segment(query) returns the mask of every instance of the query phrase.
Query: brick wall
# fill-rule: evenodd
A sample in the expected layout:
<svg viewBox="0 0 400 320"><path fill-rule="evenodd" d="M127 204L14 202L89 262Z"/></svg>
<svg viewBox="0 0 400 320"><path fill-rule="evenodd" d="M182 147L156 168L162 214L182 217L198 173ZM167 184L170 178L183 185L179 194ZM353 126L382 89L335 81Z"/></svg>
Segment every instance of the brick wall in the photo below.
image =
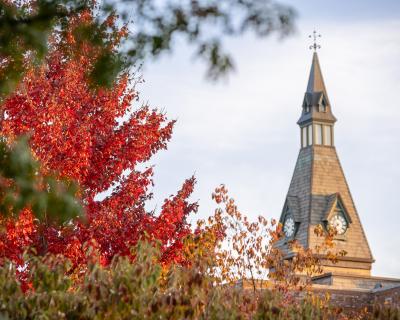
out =
<svg viewBox="0 0 400 320"><path fill-rule="evenodd" d="M366 307L371 309L375 304L382 305L391 305L389 306L400 308L400 286L395 287L387 289L384 288L371 291L353 290L349 290L327 289L315 287L312 291L317 295L322 296L329 292L331 304L335 306L341 307L348 310L353 310L362 309Z"/></svg>
<svg viewBox="0 0 400 320"><path fill-rule="evenodd" d="M372 292L373 298L373 303L380 304L382 305L389 304L393 306L400 307L400 286L397 286L397 287L386 289L385 288L381 289L377 289Z"/></svg>
<svg viewBox="0 0 400 320"><path fill-rule="evenodd" d="M371 303L371 293L368 291L361 291L349 290L327 289L318 289L313 289L314 294L318 295L323 296L327 293L329 293L331 305L335 306L340 307L347 310L356 310L361 309L372 306Z"/></svg>
<svg viewBox="0 0 400 320"><path fill-rule="evenodd" d="M374 305L386 305L397 308L400 308L400 285L389 288L381 288L372 290L360 289L347 290L335 288L330 288L325 285L317 284L312 285L312 293L321 297L325 297L328 292L330 299L330 303L334 306L340 307L348 311L354 311L366 308L371 310ZM238 286L248 290L253 290L252 283L248 280L242 280L237 283ZM269 281L261 281L256 284L257 289L269 289L271 284ZM304 292L299 292L299 298L304 297Z"/></svg>

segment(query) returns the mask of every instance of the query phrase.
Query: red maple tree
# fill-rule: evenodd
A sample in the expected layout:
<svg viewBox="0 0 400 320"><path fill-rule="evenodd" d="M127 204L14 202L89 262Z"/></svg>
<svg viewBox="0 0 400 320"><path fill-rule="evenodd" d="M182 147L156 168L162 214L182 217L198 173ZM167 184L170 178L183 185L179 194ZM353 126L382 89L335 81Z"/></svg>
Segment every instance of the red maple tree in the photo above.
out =
<svg viewBox="0 0 400 320"><path fill-rule="evenodd" d="M165 149L172 132L174 121L168 121L164 114L145 106L135 108L131 105L139 98L128 73L121 74L110 89L100 88L93 90L88 75L101 51L92 45L80 41L75 27L85 22L89 25L94 19L92 11L86 11L70 19L69 32L53 35L52 46L44 65L38 68L33 66L14 93L1 106L1 134L11 141L19 135L28 134L30 146L35 157L40 160L44 174L57 172L60 178L77 181L80 186L78 196L85 210L86 222L76 220L62 227L36 221L28 209L16 218L3 219L0 223L6 227L6 232L0 233L0 257L6 257L23 264L22 253L28 246L35 247L39 253L60 253L71 259L75 266L87 263L87 245L93 246L98 249L102 263L107 265L115 255L129 255L131 249L143 236L160 241L163 262L184 262L181 255L182 239L191 232L186 219L188 214L197 210L197 204L187 202L195 182L193 177L186 181L176 196L166 199L158 215L146 212L145 203L152 197L148 189L152 184L152 167L141 171L136 168L138 164L146 162L160 149ZM116 16L111 16L103 23L104 31L109 37L109 50L116 50L127 31L116 27ZM96 201L94 196L114 186L110 195L101 201Z"/></svg>

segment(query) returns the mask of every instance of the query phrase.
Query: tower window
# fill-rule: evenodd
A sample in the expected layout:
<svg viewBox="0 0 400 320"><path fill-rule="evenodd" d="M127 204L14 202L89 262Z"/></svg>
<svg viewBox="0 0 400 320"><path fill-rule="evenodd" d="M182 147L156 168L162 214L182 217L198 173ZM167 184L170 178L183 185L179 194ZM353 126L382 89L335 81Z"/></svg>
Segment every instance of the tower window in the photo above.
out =
<svg viewBox="0 0 400 320"><path fill-rule="evenodd" d="M302 148L306 147L307 145L307 127L302 127Z"/></svg>
<svg viewBox="0 0 400 320"><path fill-rule="evenodd" d="M308 141L308 145L312 145L313 143L313 129L312 131L313 126L312 125L308 125L310 126L307 126L307 131Z"/></svg>
<svg viewBox="0 0 400 320"><path fill-rule="evenodd" d="M322 134L323 136L323 128L321 124L316 124L315 127L315 144L320 145L322 144L323 139Z"/></svg>
<svg viewBox="0 0 400 320"><path fill-rule="evenodd" d="M308 105L306 105L305 110L306 113L309 113L310 111L310 106Z"/></svg>
<svg viewBox="0 0 400 320"><path fill-rule="evenodd" d="M328 125L324 125L324 145L331 146L332 144L332 127Z"/></svg>

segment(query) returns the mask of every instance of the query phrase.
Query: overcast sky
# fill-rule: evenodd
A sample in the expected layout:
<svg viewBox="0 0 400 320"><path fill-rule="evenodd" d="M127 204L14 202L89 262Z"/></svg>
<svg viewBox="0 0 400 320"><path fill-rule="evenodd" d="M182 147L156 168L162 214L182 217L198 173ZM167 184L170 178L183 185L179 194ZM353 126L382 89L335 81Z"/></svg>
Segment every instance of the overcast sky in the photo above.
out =
<svg viewBox="0 0 400 320"><path fill-rule="evenodd" d="M249 36L228 41L227 48L234 53L238 69L228 80L216 84L205 81L205 66L192 59L192 50L183 45L157 62L146 65L143 72L146 82L139 87L141 99L164 110L170 118L178 120L168 150L160 152L150 163L155 165L154 187L155 199L151 205L160 207L164 198L178 190L184 180L195 173L198 182L192 199L200 202L200 211L191 221L210 215L215 210L210 195L214 188L222 183L226 184L241 210L252 217L262 214L269 218L279 218L299 151L299 129L297 124L311 64L312 52L307 49L310 43L308 36L315 27L322 35L319 57L333 111L338 120L335 127L337 151L376 261L373 268L373 275L400 277L400 132L400 1L341 1L294 0L285 2L294 6L298 13L297 32L282 42L275 37L260 39Z"/></svg>

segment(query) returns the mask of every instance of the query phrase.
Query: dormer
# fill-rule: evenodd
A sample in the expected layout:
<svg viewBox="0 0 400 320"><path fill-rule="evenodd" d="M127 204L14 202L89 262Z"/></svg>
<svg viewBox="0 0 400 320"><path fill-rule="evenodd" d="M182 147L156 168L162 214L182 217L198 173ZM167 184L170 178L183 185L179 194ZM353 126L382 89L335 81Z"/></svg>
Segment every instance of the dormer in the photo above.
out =
<svg viewBox="0 0 400 320"><path fill-rule="evenodd" d="M292 196L288 195L281 215L280 222L282 225L286 240L293 240L298 232L299 226L301 222L301 214L300 209L299 200L297 196Z"/></svg>
<svg viewBox="0 0 400 320"><path fill-rule="evenodd" d="M352 220L346 208L343 203L343 201L339 193L335 193L327 197L327 204L325 213L323 217L323 222L325 226L327 231L334 231L336 234L335 238L342 240L345 240L345 235L352 222Z"/></svg>
<svg viewBox="0 0 400 320"><path fill-rule="evenodd" d="M323 93L322 92L319 103L318 104L318 111L321 112L327 112L328 104L326 99Z"/></svg>
<svg viewBox="0 0 400 320"><path fill-rule="evenodd" d="M309 101L307 93L306 93L304 97L303 104L303 113L309 113L311 110L311 102Z"/></svg>

